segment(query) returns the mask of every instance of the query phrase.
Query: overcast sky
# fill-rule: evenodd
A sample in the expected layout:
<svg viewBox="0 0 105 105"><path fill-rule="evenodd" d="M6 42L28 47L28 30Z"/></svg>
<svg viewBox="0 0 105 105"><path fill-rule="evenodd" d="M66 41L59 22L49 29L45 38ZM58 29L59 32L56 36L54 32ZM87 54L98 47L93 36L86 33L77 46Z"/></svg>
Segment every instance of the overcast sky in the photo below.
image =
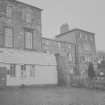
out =
<svg viewBox="0 0 105 105"><path fill-rule="evenodd" d="M59 34L59 28L63 23L67 23L69 24L71 29L74 28L79 28L95 33L96 40L96 44L97 50L104 50L105 52L105 0L18 0L29 4L31 4L42 9L43 9L42 16L42 30L43 36L51 38L58 34Z"/></svg>

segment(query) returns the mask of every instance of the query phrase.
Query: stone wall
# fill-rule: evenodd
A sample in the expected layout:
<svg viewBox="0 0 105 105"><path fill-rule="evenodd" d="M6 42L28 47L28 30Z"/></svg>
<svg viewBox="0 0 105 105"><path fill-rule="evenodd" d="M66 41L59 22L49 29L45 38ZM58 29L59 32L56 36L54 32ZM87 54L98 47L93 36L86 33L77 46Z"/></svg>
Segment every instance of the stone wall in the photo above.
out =
<svg viewBox="0 0 105 105"><path fill-rule="evenodd" d="M29 6L26 4L19 2L15 1L3 0L5 1L0 1L0 8L2 8L1 12L0 10L0 15L3 17L0 17L0 27L9 27L13 29L13 47L16 48L20 49L24 49L25 45L24 46L25 40L25 36L24 32L27 28L27 30L31 30L33 34L33 50L35 50L40 51L41 49L41 11L40 9ZM27 13L31 14L32 21L31 23L27 23L26 21L26 17L25 17ZM6 11L8 6L12 8L11 13L11 17L9 17L6 15ZM3 36L5 36L5 33L3 33ZM4 31L3 29L2 33Z"/></svg>
<svg viewBox="0 0 105 105"><path fill-rule="evenodd" d="M42 41L42 46L43 50L45 53L54 54L56 58L57 65L58 75L58 85L68 86L69 85L70 87L71 79L71 75L73 71L74 73L75 61L75 45L71 43L61 41L49 39L43 38Z"/></svg>
<svg viewBox="0 0 105 105"><path fill-rule="evenodd" d="M78 74L78 70L80 75L84 69L84 73L85 72L87 68L87 64L85 67L84 63L89 62L93 62L94 64L94 56L96 52L95 38L94 33L93 33L79 29L74 29L70 31L69 31L57 36L56 39L60 41L62 41L71 42L75 44L75 55L74 53L75 57L75 65L77 74ZM83 55L85 60L82 62L81 63L81 58Z"/></svg>

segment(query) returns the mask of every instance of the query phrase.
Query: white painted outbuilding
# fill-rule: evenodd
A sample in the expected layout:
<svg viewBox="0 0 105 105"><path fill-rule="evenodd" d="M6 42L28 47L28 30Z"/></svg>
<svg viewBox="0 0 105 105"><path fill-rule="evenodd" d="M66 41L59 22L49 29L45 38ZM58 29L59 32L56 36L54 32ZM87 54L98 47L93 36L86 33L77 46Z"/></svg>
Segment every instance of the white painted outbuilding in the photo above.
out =
<svg viewBox="0 0 105 105"><path fill-rule="evenodd" d="M20 50L4 48L0 48L0 85L3 86L19 86L24 84L25 85L40 85L53 84L57 84L58 80L57 79L57 77L56 60L54 55L46 54L40 52L30 51Z"/></svg>

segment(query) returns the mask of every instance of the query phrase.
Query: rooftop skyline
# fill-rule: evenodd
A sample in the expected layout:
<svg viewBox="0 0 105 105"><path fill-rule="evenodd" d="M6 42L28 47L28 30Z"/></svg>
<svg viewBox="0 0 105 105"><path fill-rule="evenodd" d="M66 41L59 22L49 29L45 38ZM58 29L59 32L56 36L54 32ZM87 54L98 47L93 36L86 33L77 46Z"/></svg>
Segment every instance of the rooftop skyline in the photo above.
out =
<svg viewBox="0 0 105 105"><path fill-rule="evenodd" d="M105 46L104 48L105 40L104 42L105 26L105 11L104 13L105 7L105 1L103 0L98 1L94 0L60 0L30 0L18 0L20 1L37 7L43 9L42 14L42 33L44 37L52 38L56 35L58 35L60 31L59 30L60 26L65 23L68 23L70 27L70 29L77 28L78 28L89 31L90 32L95 33L96 45L97 50L101 50L105 51Z"/></svg>

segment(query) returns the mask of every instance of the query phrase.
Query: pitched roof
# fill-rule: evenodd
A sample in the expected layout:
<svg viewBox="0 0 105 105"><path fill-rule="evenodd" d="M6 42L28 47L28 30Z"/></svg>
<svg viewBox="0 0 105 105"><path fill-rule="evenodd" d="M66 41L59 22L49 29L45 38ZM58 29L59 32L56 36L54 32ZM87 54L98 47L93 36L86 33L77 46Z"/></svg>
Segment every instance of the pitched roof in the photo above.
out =
<svg viewBox="0 0 105 105"><path fill-rule="evenodd" d="M14 0L7 0L9 1L21 4L28 6L32 8L35 8L41 11L44 10L33 5L28 4L20 1Z"/></svg>
<svg viewBox="0 0 105 105"><path fill-rule="evenodd" d="M65 43L74 45L74 43L65 41L61 41L56 39L46 38L47 37L42 37L42 41L44 39L57 42Z"/></svg>
<svg viewBox="0 0 105 105"><path fill-rule="evenodd" d="M58 35L55 36L57 37L62 36L68 33L76 31L80 31L92 34L93 35L95 35L95 33L90 32L82 29L76 28L71 30L70 30L64 33L62 33Z"/></svg>

